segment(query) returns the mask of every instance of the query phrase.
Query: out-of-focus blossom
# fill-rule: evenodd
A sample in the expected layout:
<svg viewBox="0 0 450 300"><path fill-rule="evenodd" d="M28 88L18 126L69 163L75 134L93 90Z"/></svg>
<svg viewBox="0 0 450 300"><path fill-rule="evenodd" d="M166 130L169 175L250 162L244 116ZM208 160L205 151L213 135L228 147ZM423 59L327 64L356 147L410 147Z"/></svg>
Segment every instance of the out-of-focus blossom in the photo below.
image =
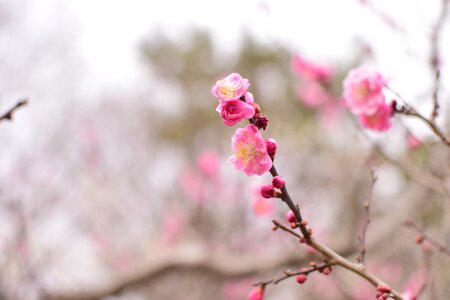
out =
<svg viewBox="0 0 450 300"><path fill-rule="evenodd" d="M411 134L408 134L407 139L409 149L414 150L421 147L422 145L422 143L420 139L419 139L415 136Z"/></svg>
<svg viewBox="0 0 450 300"><path fill-rule="evenodd" d="M416 299L415 295L411 289L409 289L405 290L402 294L403 295L401 295L404 300L414 300Z"/></svg>
<svg viewBox="0 0 450 300"><path fill-rule="evenodd" d="M308 61L298 55L295 55L292 62L292 66L295 73L300 76L314 81L318 80L319 81L327 81L333 76L333 71L331 67L327 66L319 65Z"/></svg>
<svg viewBox="0 0 450 300"><path fill-rule="evenodd" d="M224 101L220 101L219 105L217 106L216 110L220 115L224 124L228 126L232 126L244 119L249 119L253 117L255 113L255 111L252 105L238 99L236 100Z"/></svg>
<svg viewBox="0 0 450 300"><path fill-rule="evenodd" d="M366 128L371 129L377 131L386 131L391 128L392 124L391 119L393 111L391 106L383 102L379 105L377 110L371 114L360 114L359 119L360 123Z"/></svg>
<svg viewBox="0 0 450 300"><path fill-rule="evenodd" d="M244 96L248 89L250 85L249 80L236 73L233 73L222 79L217 81L215 85L213 86L212 91L213 95L217 97L219 100L224 101L236 100Z"/></svg>
<svg viewBox="0 0 450 300"><path fill-rule="evenodd" d="M220 158L218 154L215 150L205 150L198 156L197 161L197 165L200 170L204 175L209 176L215 177L218 173L220 164Z"/></svg>
<svg viewBox="0 0 450 300"><path fill-rule="evenodd" d="M182 172L179 180L180 186L185 195L191 200L196 203L202 202L203 198L203 187L202 178L194 171L188 168Z"/></svg>
<svg viewBox="0 0 450 300"><path fill-rule="evenodd" d="M181 235L184 228L184 217L180 213L174 212L169 212L165 217L164 219L162 231L163 237L164 242L167 244L173 244L178 240Z"/></svg>
<svg viewBox="0 0 450 300"><path fill-rule="evenodd" d="M274 212L274 206L273 202L264 198L259 197L254 200L252 204L252 209L253 213L257 216L270 215Z"/></svg>
<svg viewBox="0 0 450 300"><path fill-rule="evenodd" d="M260 287L254 289L249 293L248 297L248 300L263 300L264 298L264 288Z"/></svg>
<svg viewBox="0 0 450 300"><path fill-rule="evenodd" d="M364 67L360 67L349 72L349 73L343 83L343 96L346 103L353 113L370 115L375 113L379 108L382 103L385 103L385 99L382 90L386 83L386 80L378 73L370 70Z"/></svg>
<svg viewBox="0 0 450 300"><path fill-rule="evenodd" d="M299 87L297 91L297 95L300 101L307 106L312 108L316 108L325 105L331 101L330 96L322 86L321 84L315 81L307 81Z"/></svg>
<svg viewBox="0 0 450 300"><path fill-rule="evenodd" d="M260 132L256 126L252 124L250 124L243 128L238 128L232 138L232 149L235 153L227 160L235 166L236 170L243 171L248 175L261 175L269 170L272 166L272 161L267 151L266 144Z"/></svg>

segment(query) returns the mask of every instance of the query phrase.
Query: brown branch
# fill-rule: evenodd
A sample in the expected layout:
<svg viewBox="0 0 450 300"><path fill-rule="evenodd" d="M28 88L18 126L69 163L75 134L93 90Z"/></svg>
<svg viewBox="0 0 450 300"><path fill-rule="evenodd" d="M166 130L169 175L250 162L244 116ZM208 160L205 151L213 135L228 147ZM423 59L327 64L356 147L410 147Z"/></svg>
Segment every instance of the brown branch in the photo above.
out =
<svg viewBox="0 0 450 300"><path fill-rule="evenodd" d="M271 279L259 282L254 284L254 286L260 286L264 287L270 284L274 284L275 285L282 281L291 277L300 275L302 274L307 275L313 272L318 271L323 271L325 268L330 267L336 264L336 263L332 261L330 262L326 261L321 264L318 265L314 264L314 265L296 272L293 272L289 270L285 270L282 275L276 278Z"/></svg>
<svg viewBox="0 0 450 300"><path fill-rule="evenodd" d="M434 239L429 236L413 222L409 220L408 220L404 222L405 226L414 230L419 234L418 239L419 237L419 241L425 240L428 242L438 250L442 253L448 255L446 256L450 256L450 249Z"/></svg>
<svg viewBox="0 0 450 300"><path fill-rule="evenodd" d="M430 66L434 74L433 90L432 95L433 108L431 114L430 119L434 121L438 114L439 104L440 78L441 61L440 56L440 49L439 45L440 39L444 24L448 14L448 0L441 0L442 5L441 10L436 23L433 29L430 40L431 48L430 62Z"/></svg>
<svg viewBox="0 0 450 300"><path fill-rule="evenodd" d="M11 121L13 118L15 111L24 106L28 103L28 99L23 99L19 101L18 101L15 105L2 115L0 117L0 122L8 120Z"/></svg>
<svg viewBox="0 0 450 300"><path fill-rule="evenodd" d="M372 169L370 173L372 178L371 182L370 189L368 197L364 203L364 206L366 222L365 223L358 238L360 246L360 253L359 257L356 258L359 263L365 264L366 245L365 243L368 227L370 223L370 208L374 186L377 180L377 178L373 170Z"/></svg>
<svg viewBox="0 0 450 300"><path fill-rule="evenodd" d="M382 280L371 273L368 272L363 264L359 263L354 263L345 258L337 253L333 250L316 240L311 236L307 244L319 252L323 255L330 261L334 262L338 265L356 274L365 279L375 287L384 286L389 286ZM292 234L293 235L298 238L300 236L289 228L277 221L272 221L276 226L281 229ZM391 297L397 300L403 300L402 296L396 291L392 289L391 293Z"/></svg>
<svg viewBox="0 0 450 300"><path fill-rule="evenodd" d="M415 117L419 119L425 123L433 132L445 145L450 147L450 141L445 135L439 127L438 127L433 118L427 118L414 109L411 105L407 103L401 95L390 87L386 85L386 88L399 98L403 103L404 101L404 105L400 107L399 108L395 107L395 112L409 116Z"/></svg>
<svg viewBox="0 0 450 300"><path fill-rule="evenodd" d="M239 278L243 278L270 271L295 265L299 265L307 263L309 256L303 255L299 255L298 251L288 252L284 252L279 255L274 255L269 257L265 254L257 255L253 254L249 255L235 255L224 253L212 253L208 247L190 247L187 249L182 247L175 251L165 252L151 258L151 262L143 262L135 272L118 278L113 282L102 287L85 287L75 286L74 290L70 291L48 291L48 295L43 299L50 300L91 300L100 299L108 296L120 294L126 290L149 282L168 272L185 269L190 270L198 270L219 276L225 279ZM353 246L349 246L340 250L346 255L351 256L355 250Z"/></svg>
<svg viewBox="0 0 450 300"><path fill-rule="evenodd" d="M295 215L297 222L299 228L306 240L309 241L311 237L309 232L305 225L304 225L299 206L294 204L291 197L290 196L286 187L286 185L285 184L281 190L282 194L281 196L281 200L287 204L287 205ZM278 176L278 172L277 171L274 164L273 164L271 170L270 168L270 172L273 177Z"/></svg>

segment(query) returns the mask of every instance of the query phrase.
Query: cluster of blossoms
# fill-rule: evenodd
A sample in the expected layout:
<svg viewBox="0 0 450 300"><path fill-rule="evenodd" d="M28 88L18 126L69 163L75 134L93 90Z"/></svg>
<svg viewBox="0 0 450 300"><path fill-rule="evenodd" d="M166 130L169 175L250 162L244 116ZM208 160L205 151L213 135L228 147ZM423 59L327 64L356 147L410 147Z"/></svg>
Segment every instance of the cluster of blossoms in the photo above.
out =
<svg viewBox="0 0 450 300"><path fill-rule="evenodd" d="M219 103L216 110L220 115L224 124L228 126L232 126L245 119L249 120L252 123L243 128L238 128L232 138L232 149L234 153L228 160L235 166L236 170L243 171L248 175L261 175L270 170L272 166L272 162L276 151L276 141L273 139L264 140L259 129L265 130L268 123L268 118L260 113L259 105L255 102L252 94L248 90L250 83L247 79L236 73L232 73L226 77L216 82L212 89L213 95L218 98Z"/></svg>
<svg viewBox="0 0 450 300"><path fill-rule="evenodd" d="M383 89L386 84L386 80L378 73L371 71L364 67L360 67L349 72L349 73L343 83L343 96L346 104L354 114L358 115L358 118L361 124L366 128L378 131L387 131L392 125L391 118L394 112L392 106L387 104L383 93Z"/></svg>

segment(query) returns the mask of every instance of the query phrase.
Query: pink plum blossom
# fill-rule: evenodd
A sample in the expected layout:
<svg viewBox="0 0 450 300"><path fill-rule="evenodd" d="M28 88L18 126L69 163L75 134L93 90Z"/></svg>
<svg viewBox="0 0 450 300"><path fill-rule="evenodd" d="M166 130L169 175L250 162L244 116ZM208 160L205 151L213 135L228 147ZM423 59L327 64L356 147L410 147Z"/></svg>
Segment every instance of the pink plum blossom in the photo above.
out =
<svg viewBox="0 0 450 300"><path fill-rule="evenodd" d="M263 300L264 298L264 289L261 287L260 287L253 289L249 294L248 296L248 300Z"/></svg>
<svg viewBox="0 0 450 300"><path fill-rule="evenodd" d="M238 99L239 100L224 101L220 101L219 105L217 106L216 110L220 115L224 124L228 126L232 126L244 119L249 119L253 117L255 113L255 111L252 105Z"/></svg>
<svg viewBox="0 0 450 300"><path fill-rule="evenodd" d="M293 59L292 64L293 69L296 74L310 80L317 81L328 81L332 76L333 71L331 67L315 64L311 62L307 61L299 55L295 55Z"/></svg>
<svg viewBox="0 0 450 300"><path fill-rule="evenodd" d="M343 83L343 97L348 107L356 114L366 114L370 115L375 113L380 105L380 103L385 103L385 99L382 90L386 83L386 81L379 73L371 71L364 67L360 67L349 72L349 73Z"/></svg>
<svg viewBox="0 0 450 300"><path fill-rule="evenodd" d="M257 216L270 215L274 212L274 206L273 202L264 198L257 198L253 201L252 205L252 209L253 213Z"/></svg>
<svg viewBox="0 0 450 300"><path fill-rule="evenodd" d="M363 127L377 131L386 131L392 127L391 117L393 112L391 106L383 102L383 103L379 105L377 110L371 114L363 114L359 115L359 120Z"/></svg>
<svg viewBox="0 0 450 300"><path fill-rule="evenodd" d="M217 97L220 101L227 101L236 100L244 96L248 89L250 85L249 80L236 73L233 73L222 79L217 81L215 85L213 86L212 91L213 95Z"/></svg>
<svg viewBox="0 0 450 300"><path fill-rule="evenodd" d="M252 124L250 124L243 128L238 128L232 138L232 149L235 153L227 160L234 164L236 170L242 170L248 175L261 175L270 170L272 166L272 161L267 151L266 144L260 132L256 126Z"/></svg>
<svg viewBox="0 0 450 300"><path fill-rule="evenodd" d="M219 170L219 166L220 160L219 156L217 152L213 150L204 150L197 158L197 165L200 170L203 174L207 176L214 177L216 176Z"/></svg>

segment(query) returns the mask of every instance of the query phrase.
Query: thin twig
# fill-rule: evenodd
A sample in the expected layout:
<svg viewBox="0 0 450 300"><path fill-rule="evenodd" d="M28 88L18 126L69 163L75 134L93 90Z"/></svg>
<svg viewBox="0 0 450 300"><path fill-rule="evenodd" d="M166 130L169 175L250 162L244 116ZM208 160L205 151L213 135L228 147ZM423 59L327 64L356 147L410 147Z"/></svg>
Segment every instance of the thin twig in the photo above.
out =
<svg viewBox="0 0 450 300"><path fill-rule="evenodd" d="M448 14L448 0L441 0L442 5L441 10L436 23L431 34L430 44L431 44L430 66L434 74L433 90L432 95L433 108L431 114L430 119L434 121L438 114L439 106L440 76L441 61L440 54L440 49L439 45L440 39L444 24Z"/></svg>
<svg viewBox="0 0 450 300"><path fill-rule="evenodd" d="M357 256L357 261L365 265L365 261L366 247L365 243L368 227L370 223L370 208L374 186L377 180L377 178L373 170L372 169L370 173L371 175L371 183L370 187L369 194L364 204L365 215L366 221L364 225L358 238L360 246L360 254L358 258Z"/></svg>
<svg viewBox="0 0 450 300"><path fill-rule="evenodd" d="M382 286L389 286L382 280L371 273L368 272L363 264L359 263L354 263L343 257L328 247L316 240L310 235L310 239L307 243L308 245L323 255L330 261L336 262L336 264L356 274L365 279L369 282L375 287ZM300 236L300 235L284 225L277 221L273 221L276 227L288 232L297 238ZM394 299L399 300L403 300L402 296L396 291L392 289L390 296Z"/></svg>
<svg viewBox="0 0 450 300"><path fill-rule="evenodd" d="M10 120L8 121L12 120L14 115L15 111L24 106L28 103L28 99L24 99L20 100L11 108L5 113L4 114L0 116L0 122L3 121Z"/></svg>
<svg viewBox="0 0 450 300"><path fill-rule="evenodd" d="M385 87L401 100L404 104L403 106L395 108L395 112L409 116L415 117L423 121L444 144L450 147L450 141L445 135L432 118L427 118L414 109L411 105L407 103L401 95L389 86Z"/></svg>
<svg viewBox="0 0 450 300"><path fill-rule="evenodd" d="M409 228L413 229L420 234L420 238L427 241L428 242L438 250L442 253L448 255L446 256L450 256L450 249L442 244L436 240L427 235L426 233L413 222L409 220L408 220L403 223Z"/></svg>
<svg viewBox="0 0 450 300"><path fill-rule="evenodd" d="M283 272L284 274L276 278L271 279L259 282L254 284L254 286L261 286L265 287L266 285L273 284L275 285L282 281L291 277L300 275L302 274L307 275L313 272L317 271L321 271L334 265L336 265L336 262L331 261L331 262L326 261L318 265L314 264L314 265L308 268L301 269L300 271L295 272L289 271L291 270L286 270Z"/></svg>

